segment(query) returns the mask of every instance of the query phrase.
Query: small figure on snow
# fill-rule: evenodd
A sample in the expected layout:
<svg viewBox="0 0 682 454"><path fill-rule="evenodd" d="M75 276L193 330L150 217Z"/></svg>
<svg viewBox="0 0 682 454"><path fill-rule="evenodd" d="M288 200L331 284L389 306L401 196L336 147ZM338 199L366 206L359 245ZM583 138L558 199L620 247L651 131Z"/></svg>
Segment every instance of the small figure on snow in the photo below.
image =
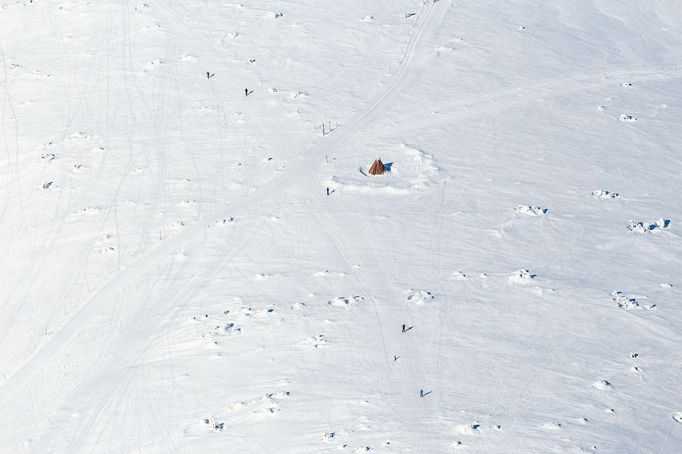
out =
<svg viewBox="0 0 682 454"><path fill-rule="evenodd" d="M406 331L406 324L402 324L402 332L405 333Z"/></svg>

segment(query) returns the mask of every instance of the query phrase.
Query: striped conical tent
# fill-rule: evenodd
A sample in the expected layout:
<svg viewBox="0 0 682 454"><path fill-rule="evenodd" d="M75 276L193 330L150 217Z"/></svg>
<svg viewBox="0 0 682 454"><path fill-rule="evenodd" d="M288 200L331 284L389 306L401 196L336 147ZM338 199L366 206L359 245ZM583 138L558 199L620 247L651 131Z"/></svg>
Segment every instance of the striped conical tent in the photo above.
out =
<svg viewBox="0 0 682 454"><path fill-rule="evenodd" d="M385 173L386 169L384 165L381 160L382 159L378 159L373 162L373 163L369 169L368 173L372 175L380 175Z"/></svg>

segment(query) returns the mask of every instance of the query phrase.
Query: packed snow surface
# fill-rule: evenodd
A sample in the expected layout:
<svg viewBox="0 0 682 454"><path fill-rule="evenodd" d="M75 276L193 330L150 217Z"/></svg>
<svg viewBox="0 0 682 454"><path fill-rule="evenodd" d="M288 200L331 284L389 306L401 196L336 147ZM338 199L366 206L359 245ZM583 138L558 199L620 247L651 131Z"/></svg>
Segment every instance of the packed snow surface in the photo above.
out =
<svg viewBox="0 0 682 454"><path fill-rule="evenodd" d="M682 13L679 1L551 0L480 1L364 0L201 0L3 0L0 11L0 453L441 453L462 450L473 453L682 453L682 243L678 230L682 219ZM376 158L389 170L378 177L366 173Z"/></svg>

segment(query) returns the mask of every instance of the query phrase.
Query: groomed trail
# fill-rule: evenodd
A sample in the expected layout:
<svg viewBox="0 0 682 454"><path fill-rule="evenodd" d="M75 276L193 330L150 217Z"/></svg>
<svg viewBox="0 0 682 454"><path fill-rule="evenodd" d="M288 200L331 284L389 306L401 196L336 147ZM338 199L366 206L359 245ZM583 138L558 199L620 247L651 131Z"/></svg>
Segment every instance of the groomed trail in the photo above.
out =
<svg viewBox="0 0 682 454"><path fill-rule="evenodd" d="M327 155L342 153L345 141L370 124L374 118L382 113L383 108L406 90L412 77L421 70L422 57L427 51L441 22L451 5L449 1L423 3L402 60L379 96L351 119L326 136L305 147L307 150L269 183L255 190L246 198L228 204L229 208L223 212L186 226L179 232L165 239L124 268L93 294L86 303L17 370L0 386L0 407L13 410L4 413L13 415L12 421L5 422L19 427L24 426L27 434L35 431L35 427L43 424L42 418L59 406L66 406L69 399L81 385L99 374L98 368L104 359L109 359L110 352L121 347L115 342L125 342L126 336L119 335L129 329L124 321L134 320L134 331L159 325L159 320L139 319L140 306L151 301L126 300L122 295L127 288L145 282L158 282L163 276L172 254L182 251L191 254L193 248L199 248L211 228L224 219L234 217L247 220L236 225L224 240L232 246L218 260L230 261L232 251L237 251L240 242L257 224L253 211L268 213L276 210L277 205L284 203L292 190L302 186L309 189L319 185L308 183L316 177L317 163ZM86 326L92 326L109 325L99 334L93 334L92 330L83 331ZM175 314L172 301L167 301L169 316ZM109 379L113 382L125 382L125 377L121 375ZM120 359L134 365L134 359L122 357ZM49 392L49 397L40 395L41 388ZM96 396L90 396L93 402L103 404ZM41 402L39 411L30 402ZM70 440L75 446L84 440ZM113 313L118 321L108 321ZM91 409L98 414L97 404Z"/></svg>

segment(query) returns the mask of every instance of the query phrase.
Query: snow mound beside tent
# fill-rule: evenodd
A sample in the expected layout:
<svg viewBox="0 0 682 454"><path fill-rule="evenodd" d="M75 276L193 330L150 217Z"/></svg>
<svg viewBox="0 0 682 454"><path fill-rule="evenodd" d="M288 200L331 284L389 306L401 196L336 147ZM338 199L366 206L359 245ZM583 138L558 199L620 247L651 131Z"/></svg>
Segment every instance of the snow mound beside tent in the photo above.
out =
<svg viewBox="0 0 682 454"><path fill-rule="evenodd" d="M336 190L362 192L380 192L392 194L405 194L415 191L424 191L428 190L436 185L441 171L436 165L432 156L419 149L405 144L402 144L389 151L378 151L373 154L380 156L388 172L382 175L369 175L368 170L373 161L374 157L370 158L358 169L349 169L341 175L334 175L326 182L329 187Z"/></svg>

